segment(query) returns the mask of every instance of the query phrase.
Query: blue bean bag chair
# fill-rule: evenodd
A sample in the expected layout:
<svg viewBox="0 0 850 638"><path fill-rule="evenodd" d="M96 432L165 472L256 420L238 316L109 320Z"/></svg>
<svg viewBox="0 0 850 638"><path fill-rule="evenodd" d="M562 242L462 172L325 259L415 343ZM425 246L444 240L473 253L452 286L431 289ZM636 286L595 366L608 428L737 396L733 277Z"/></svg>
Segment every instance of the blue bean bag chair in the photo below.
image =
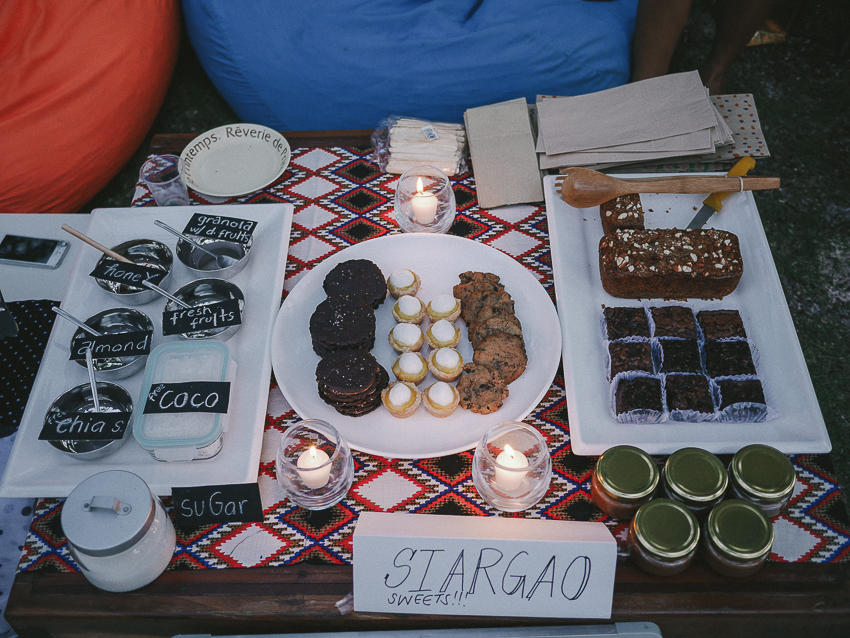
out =
<svg viewBox="0 0 850 638"><path fill-rule="evenodd" d="M403 115L460 123L465 109L521 97L533 102L537 94L578 95L627 83L629 75L630 46L638 0L589 1L583 0L313 0L306 2L259 0L247 3L225 0L182 0L189 37L209 77L241 119L282 130L374 128L388 115Z"/></svg>

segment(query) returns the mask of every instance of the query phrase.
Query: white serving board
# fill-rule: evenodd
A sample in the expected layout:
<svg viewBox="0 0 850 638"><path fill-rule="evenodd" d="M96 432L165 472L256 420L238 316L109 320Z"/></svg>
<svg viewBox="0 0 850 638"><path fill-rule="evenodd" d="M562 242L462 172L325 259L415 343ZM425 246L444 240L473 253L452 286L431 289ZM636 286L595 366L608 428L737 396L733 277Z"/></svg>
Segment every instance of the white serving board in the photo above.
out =
<svg viewBox="0 0 850 638"><path fill-rule="evenodd" d="M622 424L615 419L610 408L610 386L606 378L604 338L600 324L603 306L633 306L664 301L616 299L602 289L598 261L598 243L602 236L599 207L576 209L563 202L554 187L557 176L547 176L544 181L556 293L562 330L563 358L572 449L579 455L598 455L614 445L631 444L651 454L669 454L682 447L697 446L715 453L733 453L745 445L756 443L768 444L786 453L827 453L832 447L752 193L733 194L725 198L722 210L707 221L706 226L734 232L739 238L745 269L737 290L721 300L688 299L695 311L705 308L727 308L739 310L749 336L758 351L758 372L764 384L767 401L777 417L762 423L682 423L670 420L657 424ZM641 194L647 228L686 227L707 195ZM658 175L623 175L622 177L650 177Z"/></svg>
<svg viewBox="0 0 850 638"><path fill-rule="evenodd" d="M128 470L144 479L156 495L169 495L173 487L256 482L268 397L271 366L270 344L273 325L280 306L293 210L291 204L263 204L259 205L224 205L204 210L223 216L257 221L250 260L245 269L230 279L244 292L246 306L241 329L226 343L237 366L237 379L231 393L229 431L224 434L223 449L212 459L178 463L158 462L131 437L115 454L96 461L76 461L38 438L48 406L64 391L89 380L85 369L69 359L69 344L76 327L66 320L56 319L0 487L1 497L65 497L83 480L104 470ZM177 238L154 225L155 218L181 230L198 207L95 209L84 232L109 248L129 239L146 238L161 241L175 252ZM82 320L102 310L123 305L100 288L89 275L102 253L85 245L81 248L61 307ZM165 299L134 307L148 315L155 325L153 347L180 338L161 335L161 320ZM176 257L169 292L195 279ZM126 388L136 403L145 373L141 370L131 377L114 382Z"/></svg>

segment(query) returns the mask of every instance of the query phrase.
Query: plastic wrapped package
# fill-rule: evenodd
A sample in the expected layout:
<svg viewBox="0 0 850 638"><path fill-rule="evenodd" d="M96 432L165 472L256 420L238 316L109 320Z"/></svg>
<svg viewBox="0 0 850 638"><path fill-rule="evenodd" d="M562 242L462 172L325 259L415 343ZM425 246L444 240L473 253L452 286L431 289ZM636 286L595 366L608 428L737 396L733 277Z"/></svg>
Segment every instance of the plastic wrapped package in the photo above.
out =
<svg viewBox="0 0 850 638"><path fill-rule="evenodd" d="M372 133L373 161L384 171L394 174L401 174L410 168L420 165L429 165L438 168L450 176L468 171L466 157L466 133L463 125L450 123L434 122L399 116L390 116Z"/></svg>

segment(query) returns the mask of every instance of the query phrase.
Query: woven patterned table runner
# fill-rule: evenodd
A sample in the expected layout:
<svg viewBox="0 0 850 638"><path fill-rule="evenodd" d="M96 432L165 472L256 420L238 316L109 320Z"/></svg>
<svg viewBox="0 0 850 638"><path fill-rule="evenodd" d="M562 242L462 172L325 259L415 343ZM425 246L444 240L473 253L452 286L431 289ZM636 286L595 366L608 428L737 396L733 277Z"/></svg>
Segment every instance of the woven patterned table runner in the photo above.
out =
<svg viewBox="0 0 850 638"><path fill-rule="evenodd" d="M525 420L540 429L549 442L554 474L548 494L534 507L520 514L498 513L479 497L471 477L472 450L436 459L391 460L355 452L355 479L348 496L329 510L310 512L288 502L275 479L274 459L280 435L297 417L273 382L270 390L258 481L265 513L264 523L216 525L194 529L178 529L178 542L170 569L276 566L305 561L346 565L352 561L352 534L360 511L405 512L458 515L494 515L563 520L600 521L607 525L617 539L621 555L626 556L626 524L604 516L590 500L590 479L597 459L572 455L563 376L560 370L546 396ZM393 216L393 193L398 176L386 174L369 162L369 149L337 148L296 148L285 175L268 188L239 199L214 199L192 194L194 204L288 202L295 206L284 294L314 265L349 245L399 231ZM776 539L770 560L781 562L838 562L850 555L850 524L828 455L801 455L792 457L799 481L787 511L774 520ZM468 173L453 180L458 212L450 233L481 241L512 256L535 275L555 302L545 208L526 204L484 211L477 206L473 175ZM59 524L62 499L42 499L38 504L19 570L77 571ZM133 206L154 205L146 188L137 185Z"/></svg>

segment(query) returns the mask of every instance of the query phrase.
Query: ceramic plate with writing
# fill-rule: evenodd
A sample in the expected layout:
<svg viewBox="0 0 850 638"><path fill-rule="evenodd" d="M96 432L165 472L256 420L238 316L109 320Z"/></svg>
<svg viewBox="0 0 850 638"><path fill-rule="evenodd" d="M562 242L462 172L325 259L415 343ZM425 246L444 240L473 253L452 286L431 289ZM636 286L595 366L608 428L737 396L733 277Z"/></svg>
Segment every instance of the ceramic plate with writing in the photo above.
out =
<svg viewBox="0 0 850 638"><path fill-rule="evenodd" d="M184 178L188 186L199 193L219 197L234 197L247 194L268 186L283 174L290 161L290 147L288 141L278 132L260 125L240 123L222 126L203 133L190 142L181 154L184 165Z"/></svg>
<svg viewBox="0 0 850 638"><path fill-rule="evenodd" d="M535 408L549 389L559 364L561 336L555 307L545 290L530 271L506 254L483 243L450 235L410 233L372 239L339 251L308 272L297 284L285 300L275 324L272 343L272 365L279 388L300 417L325 420L333 425L354 449L390 458L425 458L442 456L473 448L487 428L504 421L521 420ZM447 418L433 417L421 405L412 416L402 419L394 417L382 406L367 415L356 417L343 416L319 397L315 376L320 357L313 352L308 320L317 306L326 297L322 285L325 276L338 263L351 259L370 259L388 276L397 269L410 269L420 276L422 285L417 296L426 303L440 294L451 293L460 273L472 270L496 273L515 302L516 315L520 319L529 360L526 371L508 387L510 394L500 409L488 415L481 415L459 408ZM387 335L396 324L391 311L394 299L389 296L375 312L377 323L375 345L371 352L388 372L398 356L387 342ZM458 348L465 361L472 361L472 351L463 321L459 318L456 323L463 330ZM436 381L430 373L418 387L425 388ZM426 357L429 350L426 344L422 351ZM427 317L422 327L427 330Z"/></svg>

